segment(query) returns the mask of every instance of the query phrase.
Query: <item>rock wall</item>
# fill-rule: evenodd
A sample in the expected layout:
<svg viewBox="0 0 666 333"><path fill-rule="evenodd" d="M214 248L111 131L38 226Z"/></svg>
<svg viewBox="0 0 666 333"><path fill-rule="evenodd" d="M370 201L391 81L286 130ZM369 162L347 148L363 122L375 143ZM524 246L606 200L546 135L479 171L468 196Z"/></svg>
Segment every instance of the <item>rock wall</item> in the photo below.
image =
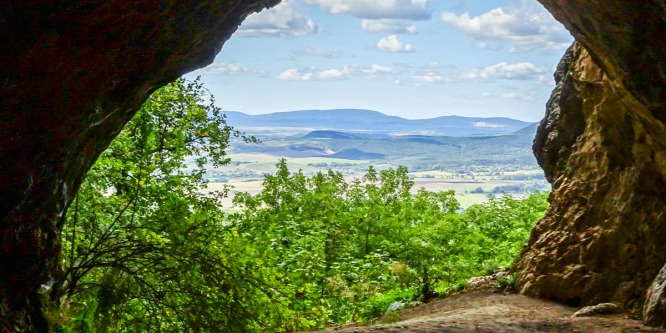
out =
<svg viewBox="0 0 666 333"><path fill-rule="evenodd" d="M143 1L24 1L13 0L0 2L0 140L0 331L48 331L42 310L49 304L48 292L58 277L58 256L60 249L60 220L76 192L85 173L152 91L188 72L211 63L223 44L248 14L276 4L280 0Z"/></svg>
<svg viewBox="0 0 666 333"><path fill-rule="evenodd" d="M666 313L666 264L659 273L648 290L643 313L644 324L652 326L659 326L663 327L666 326L666 316L663 315Z"/></svg>
<svg viewBox="0 0 666 333"><path fill-rule="evenodd" d="M535 154L553 188L550 198L551 206L545 217L537 225L518 265L523 294L552 299L576 306L612 301L634 308L641 306L647 289L666 260L666 127L652 115L648 108L630 95L615 87L580 44L575 44L564 57L556 74L558 84L548 104L546 117L540 125L534 145Z"/></svg>
<svg viewBox="0 0 666 333"><path fill-rule="evenodd" d="M645 0L628 2L624 0L538 0L559 20L588 51L595 62L610 79L614 87L632 95L641 104L647 107L654 117L662 122L666 120L666 89L663 88L666 81L666 42L666 0Z"/></svg>
<svg viewBox="0 0 666 333"><path fill-rule="evenodd" d="M553 186L550 209L534 230L517 266L522 293L552 299L574 305L585 305L613 301L640 311L648 289L666 261L666 138L666 42L666 1L644 1L628 4L624 1L540 0L571 31L577 41L562 59L556 74L557 86L547 105L547 113L539 128L534 144L534 153ZM666 314L661 306L661 310L645 308L652 318L651 324L663 324ZM644 304L664 304L662 291L660 300Z"/></svg>

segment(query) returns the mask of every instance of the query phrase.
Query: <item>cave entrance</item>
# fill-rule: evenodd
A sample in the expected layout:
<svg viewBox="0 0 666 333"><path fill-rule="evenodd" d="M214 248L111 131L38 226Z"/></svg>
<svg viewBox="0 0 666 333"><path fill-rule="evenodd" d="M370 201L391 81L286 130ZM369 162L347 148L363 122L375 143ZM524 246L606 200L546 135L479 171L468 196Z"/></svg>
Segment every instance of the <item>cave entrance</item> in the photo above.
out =
<svg viewBox="0 0 666 333"><path fill-rule="evenodd" d="M536 105L520 104L545 100L555 57L571 39L536 2L503 0L496 8L460 1L448 5L426 0L396 1L296 0L248 19L216 64L202 71L224 109L252 113L319 108L342 111L347 125L336 129L336 117L325 118L326 126L295 134L293 123L311 127L314 116L261 116L250 122L277 121L270 130L242 125L248 114L228 112L232 125L269 136L264 142L297 158L308 159L304 172L331 167L352 169L365 161L410 162L391 155L407 140L409 146L430 145L425 154L411 147L412 157L431 164L418 171L425 180L456 176L472 184L508 174L478 174L468 168L504 155L500 149L472 152L488 158L478 160L467 155L479 142L514 138L529 131L529 126L512 132L496 117L501 110L518 113L506 115L530 122L538 119ZM68 218L73 217L75 228L100 230L105 240L123 240L123 249L136 249L137 238L125 232L115 233L122 217L129 218L128 231L135 230L136 204L111 202L119 214L100 223L97 203L145 186L140 177L153 168L112 174L134 181L130 187L112 183L85 206L76 194L88 170L154 89L210 60L250 11L276 4L279 0L186 3L172 2L131 10L123 0L73 6L8 2L0 31L8 51L1 65L3 74L2 159L5 163L0 171L3 214L0 266L0 326L47 332L58 318L56 307L74 308L60 298L61 259L74 257L80 249L100 250L108 257L86 256L77 262L84 271L92 268L90 259L108 258L123 266L133 263L84 232L60 233ZM612 300L638 311L646 303L645 322L663 326L664 242L664 174L663 76L653 72L663 68L663 28L662 8L655 1L640 2L628 12L620 4L597 1L563 3L552 0L541 0L568 25L582 43L574 43L558 67L558 92L549 104L554 125L568 130L551 131L543 153L550 179L559 179L550 211L535 230L520 263L522 293L580 305ZM291 227L275 229L281 237L269 238L259 265L246 265L235 271L218 265L218 277L233 277L229 283L214 283L219 302L182 305L193 298L169 297L172 292L197 292L191 283L207 280L199 269L219 262L194 263L179 250L160 267L178 274L186 270L198 278L177 286L162 270L150 280L134 280L135 270L125 270L125 283L117 284L116 274L91 284L93 302L80 302L82 327L91 323L91 312L106 308L105 324L125 319L139 326L162 315L148 315L140 301L125 303L133 315L112 305L119 297L134 298L133 282L170 280L147 289L148 301L176 301L161 308L164 315L183 310L193 310L158 329L176 329L181 320L221 329L209 320L225 318L196 310L247 309L236 296L262 301L253 295L274 296L235 276L284 266L286 262L273 260L291 248L298 259L309 260L309 250L298 247L313 228L294 235ZM428 300L435 274L455 272L450 265L437 272L424 264L441 249L410 241L439 236L442 229L424 228L400 245L421 262L407 266L396 260L386 270L392 279L418 274L424 299ZM184 250L247 249L259 243L239 233L222 241L246 241L236 247L203 242L156 235L152 223L140 236L149 246L140 248L160 257L162 247L173 241ZM183 214L161 226L180 226L182 222L210 222L207 214L193 216L193 202L163 200L142 205L148 213ZM399 222L405 219L383 219L375 205L401 202L391 197L359 206L370 208L346 223L362 230L370 221ZM478 132L457 136L436 126L438 117L456 114L485 118L472 120L453 116ZM364 267L374 267L373 237L365 231L352 235L364 245L352 247ZM338 253L337 219L324 221L326 237L320 250ZM330 282L329 270L341 268L324 259L320 276L302 276L301 282L327 281L338 287L354 274ZM275 297L289 297L301 305L314 289L288 289ZM359 203L382 192L360 181ZM78 213L63 215L72 204L76 213L87 207L93 222L77 224ZM464 163L459 172L444 173L441 157ZM244 205L255 208L268 203L280 206L293 195L258 204L246 195ZM257 156L240 155L236 145L230 150L238 164L252 164ZM362 147L308 144L335 141L364 141ZM283 172L274 188L281 195L286 180L304 180ZM440 214L446 207L425 205L410 212ZM370 138L360 125L380 127L384 134ZM372 148L383 139L396 148L384 153ZM120 149L112 158L134 157L137 149ZM303 211L295 209L277 222L293 222ZM178 181L162 193L166 196L182 194ZM304 269L298 268L273 275L270 283ZM92 246L65 244L64 234L76 242L93 240ZM225 256L247 264L246 251ZM158 139L158 151L183 148L182 144L163 146ZM432 153L433 147L449 144L449 153ZM316 308L304 322L321 318L321 308ZM302 145L279 146L286 139L301 140ZM263 154L266 164L275 163L276 154ZM367 183L373 183L380 173L368 171ZM413 180L394 174L401 187ZM109 170L138 164L111 163ZM127 127L130 136L148 127ZM251 218L267 210L252 209L246 211ZM86 181L109 179L89 173ZM164 173L158 171L156 184L163 185ZM228 291L238 286L249 287L241 293ZM110 17L111 10L123 11L122 17ZM497 249L505 244L492 243L483 249ZM237 330L237 317L225 323ZM382 305L386 299L372 299L370 303ZM150 267L137 260L134 268ZM499 101L519 101L507 107ZM402 124L394 133L385 129ZM469 192L487 192L480 186ZM338 36L338 31L357 32Z"/></svg>

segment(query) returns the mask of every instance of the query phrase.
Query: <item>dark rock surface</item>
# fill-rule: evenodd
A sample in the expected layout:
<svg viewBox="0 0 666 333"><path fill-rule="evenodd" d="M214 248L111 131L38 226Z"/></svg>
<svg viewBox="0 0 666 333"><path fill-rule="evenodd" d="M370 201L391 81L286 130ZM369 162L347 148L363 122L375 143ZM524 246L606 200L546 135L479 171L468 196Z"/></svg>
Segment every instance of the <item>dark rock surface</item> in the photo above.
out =
<svg viewBox="0 0 666 333"><path fill-rule="evenodd" d="M615 314L620 313L624 310L619 306L613 303L600 303L600 304L584 307L573 314L572 317L582 317L602 315L609 314Z"/></svg>
<svg viewBox="0 0 666 333"><path fill-rule="evenodd" d="M566 55L556 73L559 83L547 105L547 115L541 125L534 144L535 153L553 187L550 210L534 231L517 267L521 271L519 282L525 294L554 299L574 305L582 305L613 301L640 311L648 288L652 284L646 305L646 324L661 325L666 321L666 308L658 305L665 299L655 288L664 282L658 278L652 283L666 260L666 130L666 10L665 0L649 0L629 3L618 0L538 0L573 34L579 45Z"/></svg>
<svg viewBox="0 0 666 333"><path fill-rule="evenodd" d="M646 0L629 2L622 0L538 0L555 16L589 52L595 63L609 78L613 86L620 88L626 93L630 93L637 102L647 107L654 116L662 121L666 120L666 90L663 85L666 80L666 42L666 0Z"/></svg>
<svg viewBox="0 0 666 333"><path fill-rule="evenodd" d="M38 291L41 285L50 286L58 278L57 260L60 247L60 219L80 185L83 175L152 91L187 72L210 64L224 43L248 14L276 4L280 0L150 1L3 1L0 6L0 169L0 327L4 330L22 329L44 331L47 325L41 310L49 294L40 295Z"/></svg>
<svg viewBox="0 0 666 333"><path fill-rule="evenodd" d="M625 1L572 1L540 0L573 33L578 42L567 52L556 72L558 84L547 105L546 118L542 121L534 143L534 152L548 179L553 185L550 209L534 230L517 266L521 291L529 295L556 300L575 306L615 302L629 309L640 310L648 288L666 261L666 131L664 124L666 95L666 51L664 42L665 1L644 1L627 6ZM666 312L662 312L657 317L666 318Z"/></svg>
<svg viewBox="0 0 666 333"><path fill-rule="evenodd" d="M661 270L648 290L643 313L644 324L651 326L655 326L666 327L666 316L663 315L666 313L666 265Z"/></svg>
<svg viewBox="0 0 666 333"><path fill-rule="evenodd" d="M559 82L548 104L547 116L541 124L534 145L535 154L553 187L550 198L551 206L546 215L535 228L516 268L521 272L518 281L522 292L528 295L556 300L575 306L590 305L605 302L615 302L629 308L639 308L643 303L645 292L666 260L666 129L649 108L613 84L580 44L575 44L565 57L558 71Z"/></svg>

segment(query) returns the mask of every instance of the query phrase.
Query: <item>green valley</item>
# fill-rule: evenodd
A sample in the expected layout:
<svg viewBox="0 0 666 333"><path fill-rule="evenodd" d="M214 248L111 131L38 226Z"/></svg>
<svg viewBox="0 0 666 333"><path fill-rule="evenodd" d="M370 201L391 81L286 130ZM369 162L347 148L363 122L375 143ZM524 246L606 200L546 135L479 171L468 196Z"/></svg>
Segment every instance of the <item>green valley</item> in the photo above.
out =
<svg viewBox="0 0 666 333"><path fill-rule="evenodd" d="M240 130L259 139L259 143L232 142L228 154L232 161L229 165L209 169L206 176L214 189L227 184L235 188L234 192L245 191L256 194L260 189L263 175L275 171L274 166L280 158L286 158L291 170L302 170L305 176L334 169L349 179L360 177L371 166L381 169L400 166L407 167L414 182L414 192L422 187L431 190L454 190L463 207L487 201L491 197L506 194L522 197L537 190L549 190L549 186L531 151L531 144L536 131L536 125L505 118L483 118L443 117L430 121L429 136L410 129L410 122L423 123L427 120L410 120L387 116L373 111L357 110L361 116L351 117L348 110L328 110L324 111L299 111L240 117L238 113L232 113L231 119L241 122ZM441 133L466 133L458 136L446 136ZM357 121L344 124L345 118ZM249 119L257 122L249 127ZM376 124L383 124L380 130Z"/></svg>

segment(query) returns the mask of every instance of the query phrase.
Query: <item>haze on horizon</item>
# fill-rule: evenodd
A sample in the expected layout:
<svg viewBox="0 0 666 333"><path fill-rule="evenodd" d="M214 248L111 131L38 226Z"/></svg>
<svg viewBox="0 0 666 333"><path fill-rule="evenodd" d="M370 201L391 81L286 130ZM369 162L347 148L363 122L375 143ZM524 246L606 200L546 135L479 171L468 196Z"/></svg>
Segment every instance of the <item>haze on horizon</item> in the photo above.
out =
<svg viewBox="0 0 666 333"><path fill-rule="evenodd" d="M227 43L212 65L186 76L192 78L200 75L222 109L254 114L299 110L340 109L366 109L410 119L425 119L448 115L475 117L507 117L534 122L543 117L546 102L554 85L552 74L560 57L573 40L569 34L536 0L448 1L422 0L286 0L275 8L250 16Z"/></svg>

